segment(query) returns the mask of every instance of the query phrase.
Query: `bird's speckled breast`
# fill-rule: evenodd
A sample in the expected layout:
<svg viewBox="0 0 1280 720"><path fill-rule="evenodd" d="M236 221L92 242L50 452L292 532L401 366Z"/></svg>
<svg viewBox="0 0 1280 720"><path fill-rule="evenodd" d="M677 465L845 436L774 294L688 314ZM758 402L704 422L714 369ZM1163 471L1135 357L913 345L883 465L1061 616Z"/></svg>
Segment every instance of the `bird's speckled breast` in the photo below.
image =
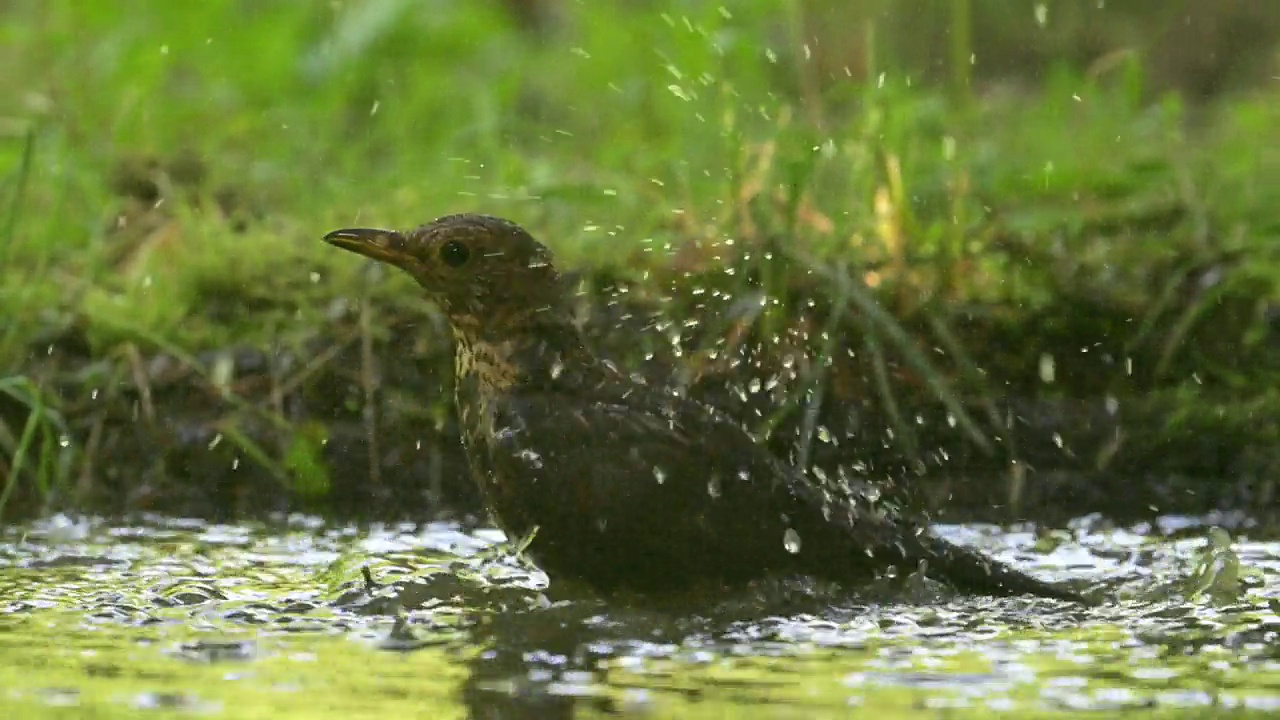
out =
<svg viewBox="0 0 1280 720"><path fill-rule="evenodd" d="M506 347L479 340L465 333L455 333L456 348L455 359L455 399L463 441L473 477L491 511L501 506L503 485L490 456L490 442L493 432L493 410L495 398L512 387L518 372L507 359ZM497 516L497 521L502 525L502 518Z"/></svg>

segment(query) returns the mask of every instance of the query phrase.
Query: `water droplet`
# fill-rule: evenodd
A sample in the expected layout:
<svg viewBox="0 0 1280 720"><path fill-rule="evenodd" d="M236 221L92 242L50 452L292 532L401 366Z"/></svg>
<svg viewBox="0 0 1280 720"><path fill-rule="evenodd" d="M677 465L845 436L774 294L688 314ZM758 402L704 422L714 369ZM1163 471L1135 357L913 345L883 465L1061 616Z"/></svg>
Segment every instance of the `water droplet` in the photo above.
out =
<svg viewBox="0 0 1280 720"><path fill-rule="evenodd" d="M680 86L675 84L668 85L668 90L674 95L679 98L686 101L690 101L692 98L690 93Z"/></svg>
<svg viewBox="0 0 1280 720"><path fill-rule="evenodd" d="M708 481L707 488L708 494L712 499L720 498L722 490L721 483L719 476L713 475Z"/></svg>
<svg viewBox="0 0 1280 720"><path fill-rule="evenodd" d="M665 470L657 466L653 466L653 472L654 476L658 484L663 484L667 478L667 474Z"/></svg>
<svg viewBox="0 0 1280 720"><path fill-rule="evenodd" d="M792 528L788 528L784 533L783 542L785 550L792 554L798 554L801 548L801 539L797 532Z"/></svg>
<svg viewBox="0 0 1280 720"><path fill-rule="evenodd" d="M530 449L523 449L517 453L517 457L530 465L534 469L541 469L543 466L542 458L538 453Z"/></svg>
<svg viewBox="0 0 1280 720"><path fill-rule="evenodd" d="M1039 374L1041 381L1047 384L1052 384L1055 380L1055 361L1053 356L1047 353L1042 353L1039 359Z"/></svg>

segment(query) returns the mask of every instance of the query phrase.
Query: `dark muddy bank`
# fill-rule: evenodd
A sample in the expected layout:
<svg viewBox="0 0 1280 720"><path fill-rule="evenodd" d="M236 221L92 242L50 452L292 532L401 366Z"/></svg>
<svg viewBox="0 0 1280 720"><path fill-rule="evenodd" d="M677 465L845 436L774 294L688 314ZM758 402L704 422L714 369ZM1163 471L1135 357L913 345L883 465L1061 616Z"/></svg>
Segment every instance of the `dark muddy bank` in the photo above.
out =
<svg viewBox="0 0 1280 720"><path fill-rule="evenodd" d="M796 279L776 311L762 312L758 298L716 290L722 280L680 281L681 293L657 293L601 276L585 281L581 316L591 343L603 354L652 381L671 383L735 413L763 436L775 452L808 465L819 479L853 478L881 485L887 500L930 511L945 521L1030 519L1053 523L1094 511L1125 521L1162 514L1231 509L1273 516L1280 394L1264 383L1264 369L1279 366L1275 342L1239 342L1248 329L1250 298L1219 297L1191 328L1137 331L1127 311L1084 299L1063 299L1019 318L1000 308L908 306L891 291L876 294L921 354L907 350L830 281L792 269ZM33 346L26 370L67 418L73 480L54 504L110 515L143 510L223 519L297 510L345 518L479 517L481 508L466 474L451 403L451 340L439 316L349 298L335 303L330 323L289 346L218 348L190 358L143 346L98 358L77 328L65 329ZM47 509L30 482L21 482L8 512ZM0 408L9 427L21 427L26 409L9 401ZM1195 352L1170 352L1173 332L1179 345Z"/></svg>

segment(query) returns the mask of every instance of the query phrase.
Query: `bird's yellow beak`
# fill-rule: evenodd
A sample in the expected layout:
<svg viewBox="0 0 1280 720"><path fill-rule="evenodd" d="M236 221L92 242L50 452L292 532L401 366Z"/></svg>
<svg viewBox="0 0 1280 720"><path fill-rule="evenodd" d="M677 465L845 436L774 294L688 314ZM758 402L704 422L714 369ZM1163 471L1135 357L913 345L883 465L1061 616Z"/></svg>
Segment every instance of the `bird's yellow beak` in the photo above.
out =
<svg viewBox="0 0 1280 720"><path fill-rule="evenodd" d="M361 228L334 230L323 237L325 241L336 246L379 261L385 262L398 267L403 267L410 258L404 236L400 233L392 230Z"/></svg>

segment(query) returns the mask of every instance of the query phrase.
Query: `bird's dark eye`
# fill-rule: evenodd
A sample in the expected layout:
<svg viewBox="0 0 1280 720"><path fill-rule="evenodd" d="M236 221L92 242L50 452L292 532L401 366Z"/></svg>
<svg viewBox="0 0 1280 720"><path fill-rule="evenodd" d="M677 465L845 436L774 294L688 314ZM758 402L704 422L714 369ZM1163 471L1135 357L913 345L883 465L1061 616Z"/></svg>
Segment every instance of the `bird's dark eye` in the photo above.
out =
<svg viewBox="0 0 1280 720"><path fill-rule="evenodd" d="M465 243L455 240L450 240L443 245L440 250L440 258L446 265L456 268L465 264L468 260L470 256L470 251Z"/></svg>

